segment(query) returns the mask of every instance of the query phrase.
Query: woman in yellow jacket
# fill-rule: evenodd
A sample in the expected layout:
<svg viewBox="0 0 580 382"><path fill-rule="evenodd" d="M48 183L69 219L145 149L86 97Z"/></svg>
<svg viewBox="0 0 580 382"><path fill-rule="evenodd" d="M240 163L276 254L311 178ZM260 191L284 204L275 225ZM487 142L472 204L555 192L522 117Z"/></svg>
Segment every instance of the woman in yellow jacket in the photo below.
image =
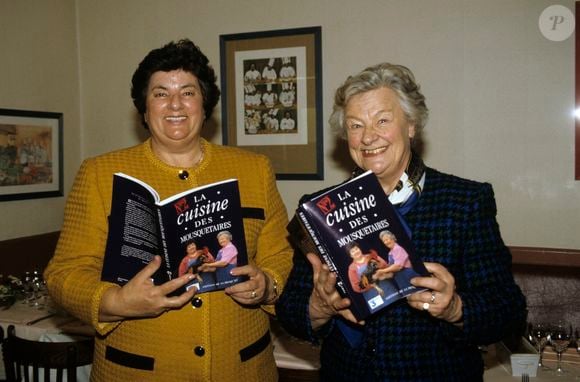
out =
<svg viewBox="0 0 580 382"><path fill-rule="evenodd" d="M277 381L277 375L269 332L269 315L291 267L291 250L286 239L286 210L276 187L273 170L266 157L239 149L212 144L200 137L201 130L219 99L216 77L205 55L190 40L180 40L151 51L140 64L133 76L131 91L134 103L152 137L142 144L85 160L78 173L66 204L64 222L56 252L44 273L51 296L72 314L93 325L97 333L91 381ZM170 293L189 282L192 275L186 274L161 285L154 285L150 278L160 266L161 260L157 256L124 286L101 281L100 277L108 230L113 176L114 172L122 172L145 181L158 191L161 199L194 187L229 178L237 178L239 182L249 264L235 268L231 274L248 276L248 280L223 290L196 295L195 288L176 296Z"/></svg>

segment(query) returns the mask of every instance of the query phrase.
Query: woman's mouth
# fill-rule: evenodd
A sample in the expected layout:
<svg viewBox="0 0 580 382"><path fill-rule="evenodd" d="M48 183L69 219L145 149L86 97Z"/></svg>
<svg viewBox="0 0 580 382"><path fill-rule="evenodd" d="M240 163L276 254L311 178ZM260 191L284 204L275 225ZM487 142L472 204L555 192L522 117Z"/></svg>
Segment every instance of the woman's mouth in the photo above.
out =
<svg viewBox="0 0 580 382"><path fill-rule="evenodd" d="M386 147L378 147L380 148L368 149L361 149L362 156L365 157L370 157L378 155L383 153L386 149Z"/></svg>
<svg viewBox="0 0 580 382"><path fill-rule="evenodd" d="M168 116L164 118L170 122L180 122L186 119L186 116Z"/></svg>

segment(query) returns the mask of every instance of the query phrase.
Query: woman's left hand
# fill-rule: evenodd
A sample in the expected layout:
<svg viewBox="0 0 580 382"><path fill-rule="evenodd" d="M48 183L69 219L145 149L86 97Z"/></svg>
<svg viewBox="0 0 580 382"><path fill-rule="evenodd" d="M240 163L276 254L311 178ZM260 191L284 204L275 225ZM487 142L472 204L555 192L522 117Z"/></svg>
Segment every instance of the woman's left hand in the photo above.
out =
<svg viewBox="0 0 580 382"><path fill-rule="evenodd" d="M225 289L225 293L241 304L248 305L257 305L269 300L271 294L270 287L271 281L267 275L264 272L254 265L246 265L244 266L234 268L231 272L232 276L248 276L248 280L229 287Z"/></svg>
<svg viewBox="0 0 580 382"><path fill-rule="evenodd" d="M462 301L459 295L455 291L455 279L442 264L425 262L425 266L433 277L415 277L410 281L414 286L426 288L430 290L413 294L406 298L410 306L416 309L426 311L433 317L453 323L460 322L463 316L462 309Z"/></svg>

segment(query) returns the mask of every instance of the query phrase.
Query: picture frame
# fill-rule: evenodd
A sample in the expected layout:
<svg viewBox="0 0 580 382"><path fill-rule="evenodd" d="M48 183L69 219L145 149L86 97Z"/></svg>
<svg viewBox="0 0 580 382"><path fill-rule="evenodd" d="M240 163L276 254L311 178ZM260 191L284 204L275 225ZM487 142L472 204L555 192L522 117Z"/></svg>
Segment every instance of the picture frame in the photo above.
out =
<svg viewBox="0 0 580 382"><path fill-rule="evenodd" d="M311 27L220 35L220 57L222 104L222 132L224 145L239 147L269 156L278 180L324 180L323 162L322 81L321 26Z"/></svg>
<svg viewBox="0 0 580 382"><path fill-rule="evenodd" d="M0 201L31 199L63 196L63 114L54 112L32 111L9 109L0 109Z"/></svg>
<svg viewBox="0 0 580 382"><path fill-rule="evenodd" d="M574 178L576 181L580 181L580 77L580 37L579 33L575 33L575 42L574 40L575 48L575 116L574 121L575 139L574 146L575 150L574 157ZM575 2L575 15L580 15L580 2Z"/></svg>

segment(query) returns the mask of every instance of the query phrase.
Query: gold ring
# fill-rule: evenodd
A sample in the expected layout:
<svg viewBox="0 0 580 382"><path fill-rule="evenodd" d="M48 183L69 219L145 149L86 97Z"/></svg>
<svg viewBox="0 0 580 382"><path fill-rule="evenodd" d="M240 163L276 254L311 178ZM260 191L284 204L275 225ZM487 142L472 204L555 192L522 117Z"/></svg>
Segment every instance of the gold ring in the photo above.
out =
<svg viewBox="0 0 580 382"><path fill-rule="evenodd" d="M426 302L422 304L424 305L422 306L423 310L428 311L430 307L430 304Z"/></svg>
<svg viewBox="0 0 580 382"><path fill-rule="evenodd" d="M255 290L254 289L251 293L251 297L252 299L256 298L257 295Z"/></svg>
<svg viewBox="0 0 580 382"><path fill-rule="evenodd" d="M435 292L433 291L431 291L431 298L430 302L432 305L435 301Z"/></svg>

